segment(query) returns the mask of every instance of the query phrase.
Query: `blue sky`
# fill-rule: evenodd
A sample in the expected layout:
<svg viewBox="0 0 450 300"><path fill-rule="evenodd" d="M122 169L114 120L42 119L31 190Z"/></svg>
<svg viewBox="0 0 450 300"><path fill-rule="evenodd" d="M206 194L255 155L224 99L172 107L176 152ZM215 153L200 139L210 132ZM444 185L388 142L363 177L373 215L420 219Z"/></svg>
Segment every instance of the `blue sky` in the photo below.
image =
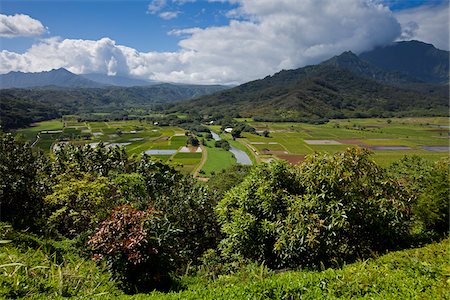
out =
<svg viewBox="0 0 450 300"><path fill-rule="evenodd" d="M440 48L448 50L448 0L259 0L131 0L127 1L109 0L92 1L84 0L73 1L57 0L44 1L2 0L0 8L0 73L11 71L35 72L60 67L64 67L75 73L97 72L166 81L193 83L239 83L265 76L284 68L294 68L318 62L347 50L358 53L399 40L417 39L434 44Z"/></svg>
<svg viewBox="0 0 450 300"><path fill-rule="evenodd" d="M197 27L221 26L226 24L230 21L224 14L236 6L225 2L211 2L205 1L187 2L183 4L168 3L161 11L180 11L177 17L169 20L162 19L158 14L152 14L148 12L149 1L141 1L137 0L125 1L67 1L63 0L55 1L2 1L1 8L1 14L12 15L18 13L29 15L33 18L39 20L49 29L49 33L38 38L49 36L59 36L63 38L80 39L99 39L103 37L110 37L119 44L127 45L141 51L173 51L178 48L177 44L179 37L169 35L168 32L174 29ZM2 48L17 52L23 52L33 44L34 39L26 38L2 39Z"/></svg>

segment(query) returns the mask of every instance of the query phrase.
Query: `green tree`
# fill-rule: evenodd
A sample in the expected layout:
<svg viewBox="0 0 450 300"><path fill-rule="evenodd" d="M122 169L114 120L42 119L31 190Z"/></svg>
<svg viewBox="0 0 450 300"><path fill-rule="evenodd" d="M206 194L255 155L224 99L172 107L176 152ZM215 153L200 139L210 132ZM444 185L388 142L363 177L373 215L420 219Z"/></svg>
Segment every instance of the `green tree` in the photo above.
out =
<svg viewBox="0 0 450 300"><path fill-rule="evenodd" d="M41 153L32 149L28 143L24 143L20 141L16 141L11 134L4 134L0 133L0 221L6 221L11 222L17 226L35 226L37 219L41 216L42 200L46 188L40 184L41 180L48 168L48 159Z"/></svg>
<svg viewBox="0 0 450 300"><path fill-rule="evenodd" d="M266 263L272 267L292 267L335 263L368 256L374 251L381 251L398 246L408 234L408 216L409 195L394 181L389 179L384 171L373 162L368 151L359 149L351 149L333 156L316 154L308 157L305 162L298 166L292 167L283 162L259 166L246 177L242 183L227 193L218 204L216 209L221 227L225 237L221 242L222 254L226 257L244 258Z"/></svg>
<svg viewBox="0 0 450 300"><path fill-rule="evenodd" d="M120 194L117 193L117 189L112 185L108 178L101 176L96 177L90 174L73 172L60 175L56 178L56 184L52 186L53 192L45 197L48 212L47 227L48 231L59 234L65 237L73 238L81 234L87 233L92 230L103 220L107 217L112 209L117 206L120 200Z"/></svg>

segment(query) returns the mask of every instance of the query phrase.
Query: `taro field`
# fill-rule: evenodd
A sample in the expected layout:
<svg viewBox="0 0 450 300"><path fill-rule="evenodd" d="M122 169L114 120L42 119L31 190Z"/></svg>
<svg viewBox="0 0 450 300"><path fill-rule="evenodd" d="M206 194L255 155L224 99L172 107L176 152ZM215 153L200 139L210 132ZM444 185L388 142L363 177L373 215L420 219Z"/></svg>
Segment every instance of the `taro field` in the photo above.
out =
<svg viewBox="0 0 450 300"><path fill-rule="evenodd" d="M37 147L49 153L51 149L58 147L62 144L69 142L76 145L84 145L88 144L95 147L102 143L107 147L123 146L129 155L138 155L145 153L152 156L171 163L181 170L188 172L193 172L197 165L200 163L202 156L201 148L185 147L187 138L183 129L177 127L163 126L158 126L148 123L136 121L87 122L78 122L69 118L67 121L56 120L41 122L32 127L18 130L18 134L32 143Z"/></svg>
<svg viewBox="0 0 450 300"><path fill-rule="evenodd" d="M449 156L449 118L393 118L391 119L357 119L331 120L328 124L317 125L294 123L278 123L254 122L250 119L238 120L247 122L256 129L259 135L246 133L238 141L252 153L258 162L263 162L275 159L284 159L294 164L303 160L306 155L316 152L325 152L332 153L344 150L349 147L362 147L370 149L374 154L374 158L381 166L387 166L406 155L416 155L433 160L438 160ZM266 130L270 132L269 137L264 137L261 133Z"/></svg>
<svg viewBox="0 0 450 300"><path fill-rule="evenodd" d="M300 123L283 123L255 122L250 119L236 119L241 122L246 122L257 130L257 134L243 132L241 137L233 141L230 134L220 132L220 126L210 126L216 133L220 133L221 138L228 140L233 147L246 152L254 164L280 159L286 160L293 164L302 161L306 155L316 152L325 152L332 153L344 150L350 147L366 147L374 153L374 158L381 166L387 166L407 155L416 155L433 160L438 160L449 156L449 118L393 118L391 119L356 119L334 120L322 125L315 125ZM182 171L203 177L207 177L236 163L236 158L228 151L214 147L214 140L207 140L202 148L185 147L187 139L184 129L170 126L158 126L150 123L135 121L77 122L76 119L66 118L65 119L41 122L32 127L18 130L18 134L38 147L47 152L63 143L97 146L101 142L108 147L123 146L129 155L138 155L145 153L166 162L173 164ZM263 137L263 131L269 131L269 137Z"/></svg>

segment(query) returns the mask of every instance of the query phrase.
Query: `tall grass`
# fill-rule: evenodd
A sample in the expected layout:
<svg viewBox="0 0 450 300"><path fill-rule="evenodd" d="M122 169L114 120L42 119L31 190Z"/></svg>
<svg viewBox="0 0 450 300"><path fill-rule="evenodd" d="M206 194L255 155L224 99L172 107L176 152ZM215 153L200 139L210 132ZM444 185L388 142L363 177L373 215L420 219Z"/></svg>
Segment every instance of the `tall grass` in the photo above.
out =
<svg viewBox="0 0 450 300"><path fill-rule="evenodd" d="M93 261L85 260L74 254L66 254L62 257L58 257L57 253L47 253L42 249L35 249L29 248L25 250L19 248L11 243L4 243L0 248L0 298L19 298L26 297L47 299L52 298L81 296L89 298L105 295L111 296L120 294L120 292L109 274L98 267Z"/></svg>

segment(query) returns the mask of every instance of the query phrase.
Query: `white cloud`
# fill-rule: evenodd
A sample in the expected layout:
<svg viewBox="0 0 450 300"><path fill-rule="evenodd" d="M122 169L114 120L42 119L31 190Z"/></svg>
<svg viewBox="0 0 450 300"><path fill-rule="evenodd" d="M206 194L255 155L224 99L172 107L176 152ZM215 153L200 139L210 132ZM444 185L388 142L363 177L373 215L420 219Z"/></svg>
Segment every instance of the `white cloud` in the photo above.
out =
<svg viewBox="0 0 450 300"><path fill-rule="evenodd" d="M414 39L430 43L440 49L449 50L449 3L447 2L440 5L427 5L400 11L394 14L401 24L402 28L402 33L401 40L409 40Z"/></svg>
<svg viewBox="0 0 450 300"><path fill-rule="evenodd" d="M16 14L11 16L0 14L0 37L10 38L24 36L37 36L45 33L46 29L40 21L34 19L27 15L21 14Z"/></svg>
<svg viewBox="0 0 450 300"><path fill-rule="evenodd" d="M154 0L150 2L147 9L148 13L155 14L162 10L167 4L168 3L164 0Z"/></svg>
<svg viewBox="0 0 450 300"><path fill-rule="evenodd" d="M188 83L240 83L263 77L283 69L295 68L319 62L347 50L359 53L391 42L401 35L400 25L390 11L382 5L358 0L301 0L231 0L239 6L235 13L240 19L230 21L227 26L188 29L171 31L172 35L180 35L179 50L172 52L140 52L129 47L117 45L111 39L105 38L97 41L48 39L35 45L22 55L4 50L0 54L0 72L4 73L11 70L38 71L64 67L75 73L99 72L107 74L131 75L155 80ZM163 1L152 1L155 13L161 13Z"/></svg>
<svg viewBox="0 0 450 300"><path fill-rule="evenodd" d="M181 13L178 11L165 11L167 12L163 12L159 14L160 17L165 20L169 20L172 19L177 18L177 16Z"/></svg>

